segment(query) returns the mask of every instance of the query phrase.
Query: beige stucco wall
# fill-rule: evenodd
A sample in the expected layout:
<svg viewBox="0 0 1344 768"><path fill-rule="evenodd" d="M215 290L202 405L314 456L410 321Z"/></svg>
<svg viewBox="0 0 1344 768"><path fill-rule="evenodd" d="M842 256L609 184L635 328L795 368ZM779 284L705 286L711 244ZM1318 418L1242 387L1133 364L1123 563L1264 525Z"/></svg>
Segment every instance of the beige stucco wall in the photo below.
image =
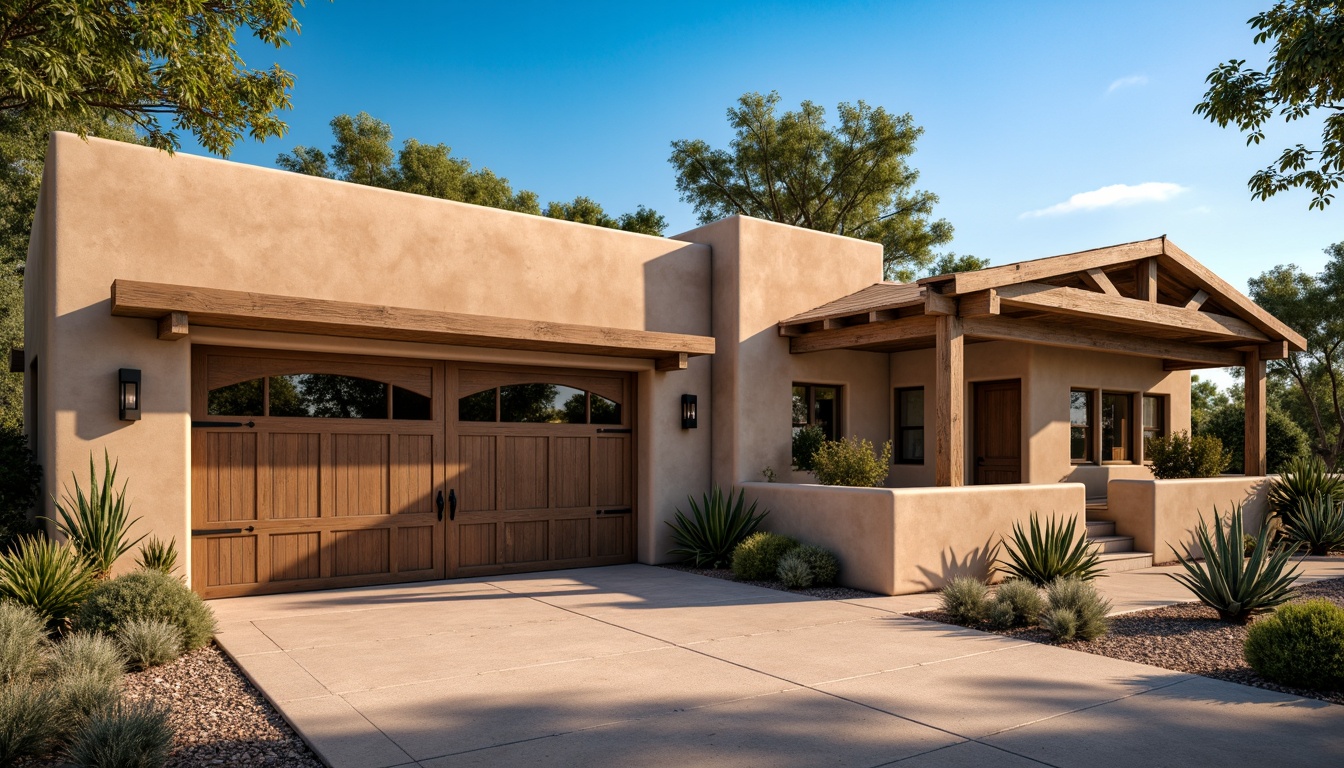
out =
<svg viewBox="0 0 1344 768"><path fill-rule="evenodd" d="M1155 562L1175 561L1174 547L1184 554L1198 556L1199 550L1193 537L1201 519L1211 524L1215 512L1224 519L1240 504L1245 532L1257 536L1268 512L1268 492L1272 477L1223 476L1214 478L1155 480L1114 479L1109 482L1107 518L1115 521L1117 534L1133 536L1135 550L1153 553Z"/></svg>
<svg viewBox="0 0 1344 768"><path fill-rule="evenodd" d="M743 217L733 217L678 235L679 239L709 244L713 251L714 334L718 344L713 367L714 483L727 489L738 482L760 480L765 467L771 467L783 479L791 478L791 389L793 382L843 386L841 428L845 434L866 438L879 445L890 437L887 354L843 350L791 356L787 339L778 335L777 322L882 280L882 245Z"/></svg>
<svg viewBox="0 0 1344 768"><path fill-rule="evenodd" d="M1190 429L1189 372L1164 372L1161 360L1082 350L1067 349L1012 342L968 343L965 348L966 480L973 483L974 383L1016 378L1022 381L1022 470L1024 483L1045 484L1067 481L1085 484L1089 498L1106 496L1106 482L1113 478L1151 478L1151 473L1142 463L1073 465L1069 456L1069 391L1074 388L1167 396L1169 430ZM933 423L934 349L892 353L890 364L890 389L925 386L925 463L921 465L894 465L888 484L893 487L920 487L934 484L934 438Z"/></svg>
<svg viewBox="0 0 1344 768"><path fill-rule="evenodd" d="M158 341L153 321L109 316L109 285L119 278L526 319L710 335L710 249L704 245L638 235L186 155L172 156L142 147L58 134L52 138L27 288L28 357L41 360L39 447L49 489L104 449L119 460L142 529L177 538L181 554L188 555L190 346L192 341L460 359L481 359L448 347L203 331L179 342ZM687 494L709 486L710 429L680 430L680 393L710 397L710 360L697 357L688 370L659 374L643 360L625 360L626 368L639 371L639 559L656 561L669 546L661 522ZM121 366L143 370L145 414L140 422L120 423L116 409L116 372ZM538 364L620 366L610 358L494 353L490 360ZM702 408L702 426L711 427L713 413Z"/></svg>
<svg viewBox="0 0 1344 768"><path fill-rule="evenodd" d="M1026 525L1031 512L1073 520L1082 535L1085 495L1082 484L1062 483L1044 487L1008 485L949 488L848 488L793 484L752 482L741 484L748 498L770 512L760 527L835 551L841 562L840 582L847 586L889 595L918 593L938 589L957 576L968 575L984 579L989 573L991 551L1003 535L1010 535L1014 521Z"/></svg>

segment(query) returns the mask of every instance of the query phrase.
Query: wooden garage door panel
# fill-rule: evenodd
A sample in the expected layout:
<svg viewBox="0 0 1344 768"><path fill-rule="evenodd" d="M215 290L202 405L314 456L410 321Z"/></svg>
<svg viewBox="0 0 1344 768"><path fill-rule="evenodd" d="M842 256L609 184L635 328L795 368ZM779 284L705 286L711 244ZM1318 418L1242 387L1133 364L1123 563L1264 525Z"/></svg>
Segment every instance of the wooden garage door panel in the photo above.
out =
<svg viewBox="0 0 1344 768"><path fill-rule="evenodd" d="M586 507L592 504L590 492L590 448L591 438L586 437L558 437L553 439L553 451L551 459L551 506L559 508Z"/></svg>
<svg viewBox="0 0 1344 768"><path fill-rule="evenodd" d="M205 540L206 580L208 586L216 587L257 583L257 536L241 536L215 537Z"/></svg>
<svg viewBox="0 0 1344 768"><path fill-rule="evenodd" d="M207 523L256 520L257 434L248 432L216 432L206 434L206 475L207 479L205 517Z"/></svg>
<svg viewBox="0 0 1344 768"><path fill-rule="evenodd" d="M600 517L593 522L592 541L592 556L597 558L628 557L632 555L630 542L632 518L630 513Z"/></svg>
<svg viewBox="0 0 1344 768"><path fill-rule="evenodd" d="M320 574L320 551L319 546L320 536L318 532L274 534L270 536L271 565L270 576L271 580L290 580L318 578Z"/></svg>
<svg viewBox="0 0 1344 768"><path fill-rule="evenodd" d="M458 462L460 466L459 484L460 484L461 511L466 512L492 510L496 508L496 436L465 435L459 439L459 451Z"/></svg>
<svg viewBox="0 0 1344 768"><path fill-rule="evenodd" d="M435 526L427 526L402 527L398 529L398 547L397 572L424 570L434 568L433 555Z"/></svg>
<svg viewBox="0 0 1344 768"><path fill-rule="evenodd" d="M503 475L506 479L505 492L505 509L512 510L545 508L549 506L548 459L549 438L540 436L510 436L504 437Z"/></svg>
<svg viewBox="0 0 1344 768"><path fill-rule="evenodd" d="M385 528L378 529L333 531L329 534L331 541L332 576L340 576L380 574L390 572L389 557L389 529Z"/></svg>
<svg viewBox="0 0 1344 768"><path fill-rule="evenodd" d="M333 514L339 517L380 515L388 515L388 435L346 434L333 434L332 439L332 469L334 480Z"/></svg>
<svg viewBox="0 0 1344 768"><path fill-rule="evenodd" d="M600 506L627 507L631 505L631 478L628 437L598 437L594 439L593 456L593 473L595 480L595 505Z"/></svg>
<svg viewBox="0 0 1344 768"><path fill-rule="evenodd" d="M394 438L396 442L396 458L393 468L393 496L392 509L394 513L434 513L433 491L436 487L434 477L434 437L429 435L399 435Z"/></svg>
<svg viewBox="0 0 1344 768"><path fill-rule="evenodd" d="M276 433L269 435L270 458L269 463L271 491L269 519L315 518L319 516L319 496L320 434Z"/></svg>
<svg viewBox="0 0 1344 768"><path fill-rule="evenodd" d="M467 524L457 525L458 557L457 564L461 567L468 567L494 565L496 561L496 523Z"/></svg>
<svg viewBox="0 0 1344 768"><path fill-rule="evenodd" d="M549 520L519 522L506 522L502 524L504 531L504 543L503 564L512 564L544 561L549 558L548 534Z"/></svg>
<svg viewBox="0 0 1344 768"><path fill-rule="evenodd" d="M590 539L591 521L588 517L579 519L558 519L551 522L554 546L553 558L559 560L582 558L589 558L591 553Z"/></svg>

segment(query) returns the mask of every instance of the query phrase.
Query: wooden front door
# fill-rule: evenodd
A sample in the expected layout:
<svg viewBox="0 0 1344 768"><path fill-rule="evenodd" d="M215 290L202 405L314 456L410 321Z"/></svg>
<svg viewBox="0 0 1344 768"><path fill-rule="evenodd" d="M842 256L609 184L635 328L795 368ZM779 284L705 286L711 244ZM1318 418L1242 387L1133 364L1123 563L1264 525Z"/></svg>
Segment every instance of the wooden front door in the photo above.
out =
<svg viewBox="0 0 1344 768"><path fill-rule="evenodd" d="M1021 380L974 383L974 458L975 484L1009 484L1022 482L1021 467Z"/></svg>
<svg viewBox="0 0 1344 768"><path fill-rule="evenodd" d="M445 449L442 363L198 347L193 351L192 491L192 585L205 598L442 578L445 573L444 530L435 502L441 486Z"/></svg>
<svg viewBox="0 0 1344 768"><path fill-rule="evenodd" d="M450 367L451 412L448 469L450 501L448 544L449 575L469 576L634 562L635 514L633 479L633 382L629 374L537 368L474 367L463 364Z"/></svg>

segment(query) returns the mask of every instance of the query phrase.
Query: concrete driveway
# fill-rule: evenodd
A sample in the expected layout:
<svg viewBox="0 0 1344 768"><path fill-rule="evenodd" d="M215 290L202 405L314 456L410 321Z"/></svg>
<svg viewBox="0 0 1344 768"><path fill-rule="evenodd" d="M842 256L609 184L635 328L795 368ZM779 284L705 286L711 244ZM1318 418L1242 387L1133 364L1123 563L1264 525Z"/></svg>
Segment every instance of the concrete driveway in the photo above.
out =
<svg viewBox="0 0 1344 768"><path fill-rule="evenodd" d="M212 601L221 623L219 642L324 760L334 767L547 765L558 766L992 766L1344 765L1344 707L910 618L900 614L928 603L928 596L822 601L654 567L635 565L508 577Z"/></svg>

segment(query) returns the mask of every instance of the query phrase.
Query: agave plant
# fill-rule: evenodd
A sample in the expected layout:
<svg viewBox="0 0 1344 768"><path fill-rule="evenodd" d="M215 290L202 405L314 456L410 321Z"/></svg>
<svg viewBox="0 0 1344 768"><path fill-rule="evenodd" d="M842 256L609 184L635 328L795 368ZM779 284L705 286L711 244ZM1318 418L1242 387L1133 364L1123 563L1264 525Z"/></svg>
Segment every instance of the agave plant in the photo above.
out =
<svg viewBox="0 0 1344 768"><path fill-rule="evenodd" d="M89 565L73 548L41 536L22 536L11 553L0 555L0 596L31 608L43 618L51 628L57 628L64 624L77 610L96 584Z"/></svg>
<svg viewBox="0 0 1344 768"><path fill-rule="evenodd" d="M166 543L157 537L150 537L141 547L136 562L139 567L148 570L156 570L170 574L176 569L177 555L175 544L175 537Z"/></svg>
<svg viewBox="0 0 1344 768"><path fill-rule="evenodd" d="M1310 555L1324 556L1336 549L1344 549L1344 506L1338 501L1328 497L1309 497L1299 499L1294 506L1280 513L1282 537L1294 545L1306 545Z"/></svg>
<svg viewBox="0 0 1344 768"><path fill-rule="evenodd" d="M1311 499L1331 499L1337 502L1344 501L1344 478L1329 472L1323 461L1317 457L1294 458L1285 466L1281 474L1270 485L1267 498L1271 514L1280 517L1295 510L1303 501Z"/></svg>
<svg viewBox="0 0 1344 768"><path fill-rule="evenodd" d="M1064 523L1054 516L1042 527L1037 513L1032 512L1029 519L1029 533L1018 522L1014 522L1012 539L1003 538L1008 560L998 559L996 569L1015 578L1026 580L1037 586L1044 587L1057 579L1072 577L1089 581L1100 575L1100 558L1083 536L1076 534L1076 519L1070 516Z"/></svg>
<svg viewBox="0 0 1344 768"><path fill-rule="evenodd" d="M79 554L86 559L98 578L106 576L118 558L144 539L145 535L128 542L128 530L139 518L128 520L129 506L125 499L125 484L118 490L115 485L117 466L112 464L105 450L105 469L101 483L98 479L92 455L90 459L89 489L87 495L76 479L73 497L67 486L62 500L54 501L61 520L53 521Z"/></svg>
<svg viewBox="0 0 1344 768"><path fill-rule="evenodd" d="M1203 562L1199 563L1171 546L1185 573L1171 574L1172 578L1183 584L1204 604L1215 610L1223 621L1244 625L1252 615L1269 610L1288 601L1294 595L1293 584L1299 574L1296 566L1284 573L1292 553L1285 547L1270 548L1268 527L1263 527L1249 557L1244 557L1242 510L1239 504L1235 505L1226 527L1214 508L1212 536L1202 516L1195 536L1203 555Z"/></svg>
<svg viewBox="0 0 1344 768"><path fill-rule="evenodd" d="M755 532L767 512L756 513L756 502L745 507L745 490L739 491L735 498L731 491L726 500L720 488L716 487L704 495L702 505L687 497L693 514L688 518L679 508L675 514L675 520L667 523L672 529L674 542L678 546L668 554L683 556L696 567L721 568L731 564L734 549L745 538Z"/></svg>

